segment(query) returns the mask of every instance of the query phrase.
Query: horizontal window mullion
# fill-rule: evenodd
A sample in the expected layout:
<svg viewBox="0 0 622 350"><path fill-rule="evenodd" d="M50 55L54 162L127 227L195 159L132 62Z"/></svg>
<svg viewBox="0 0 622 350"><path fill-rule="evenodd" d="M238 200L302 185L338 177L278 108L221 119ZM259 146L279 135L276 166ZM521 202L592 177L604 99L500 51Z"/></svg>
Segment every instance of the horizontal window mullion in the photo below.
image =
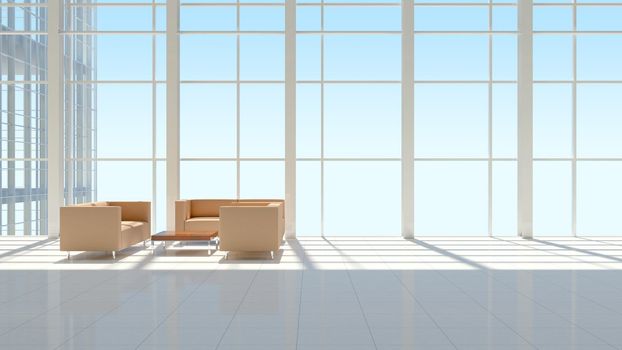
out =
<svg viewBox="0 0 622 350"><path fill-rule="evenodd" d="M490 83L497 84L517 84L517 80L492 80L488 79L482 80L416 80L415 78L414 83L417 84L486 84Z"/></svg>
<svg viewBox="0 0 622 350"><path fill-rule="evenodd" d="M282 84L286 82L283 80L183 80L179 82L182 84L238 84L236 83L245 84Z"/></svg>
<svg viewBox="0 0 622 350"><path fill-rule="evenodd" d="M564 3L534 3L533 6L538 7L574 7L572 6L581 7L599 7L622 6L622 2L618 2L620 3Z"/></svg>
<svg viewBox="0 0 622 350"><path fill-rule="evenodd" d="M275 158L267 157L254 157L256 158L242 157L238 158L234 157L221 157L223 158L215 157L188 157L186 158L182 157L179 161L284 161L286 158L273 157Z"/></svg>
<svg viewBox="0 0 622 350"><path fill-rule="evenodd" d="M570 84L574 83L581 84L622 84L622 80L534 80L533 83L536 84Z"/></svg>
<svg viewBox="0 0 622 350"><path fill-rule="evenodd" d="M106 3L102 2L86 3L70 3L72 2L66 4L67 7L88 7L92 8L103 7L166 7L167 3L143 3L137 2L115 3ZM55 0L50 0L53 1Z"/></svg>
<svg viewBox="0 0 622 350"><path fill-rule="evenodd" d="M519 31L490 31L486 30L476 31L441 31L437 30L435 31L418 30L414 31L414 35L517 35Z"/></svg>
<svg viewBox="0 0 622 350"><path fill-rule="evenodd" d="M114 31L107 30L103 31L61 31L60 34L66 36L89 35L162 35L166 34L166 31L125 31L119 30L121 31Z"/></svg>
<svg viewBox="0 0 622 350"><path fill-rule="evenodd" d="M535 35L565 35L563 34L572 35L622 35L622 31L577 31L569 30L567 31L533 31L534 36Z"/></svg>
<svg viewBox="0 0 622 350"><path fill-rule="evenodd" d="M328 84L399 84L403 83L399 80L329 80L323 79L325 80L306 80L296 81L296 83L303 84L321 84L319 83Z"/></svg>
<svg viewBox="0 0 622 350"><path fill-rule="evenodd" d="M66 159L66 162L73 161L101 161L105 162L112 161L155 161L153 160L160 161L165 161L166 159L167 158L145 157L129 157L125 158L113 157L94 157L90 158L70 158Z"/></svg>
<svg viewBox="0 0 622 350"><path fill-rule="evenodd" d="M3 36L18 35L16 36L33 35L46 35L49 33L46 31L8 31L0 30L0 37Z"/></svg>
<svg viewBox="0 0 622 350"><path fill-rule="evenodd" d="M167 80L66 80L65 82L69 84L154 84L152 83L159 84L165 84Z"/></svg>
<svg viewBox="0 0 622 350"><path fill-rule="evenodd" d="M285 3L238 3L232 2L234 3L228 2L230 3L224 2L218 3L217 1L212 3L190 3L180 4L180 8L203 7L269 7L285 7Z"/></svg>
<svg viewBox="0 0 622 350"><path fill-rule="evenodd" d="M415 157L413 161L420 162L428 162L449 161L506 161L517 161L517 158L509 157Z"/></svg>

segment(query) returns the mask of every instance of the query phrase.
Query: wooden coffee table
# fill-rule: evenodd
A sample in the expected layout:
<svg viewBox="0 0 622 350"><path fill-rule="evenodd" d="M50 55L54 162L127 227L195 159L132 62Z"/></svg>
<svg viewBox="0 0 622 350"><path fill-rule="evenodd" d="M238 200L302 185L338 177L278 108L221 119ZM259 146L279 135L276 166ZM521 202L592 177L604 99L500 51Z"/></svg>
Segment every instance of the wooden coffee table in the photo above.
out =
<svg viewBox="0 0 622 350"><path fill-rule="evenodd" d="M188 241L207 241L211 244L212 242L215 243L215 250L219 249L218 248L218 231L199 231L195 232L189 231L163 231L151 236L152 245L157 241L162 242L163 248L166 249L166 243L170 241L177 241L181 242Z"/></svg>

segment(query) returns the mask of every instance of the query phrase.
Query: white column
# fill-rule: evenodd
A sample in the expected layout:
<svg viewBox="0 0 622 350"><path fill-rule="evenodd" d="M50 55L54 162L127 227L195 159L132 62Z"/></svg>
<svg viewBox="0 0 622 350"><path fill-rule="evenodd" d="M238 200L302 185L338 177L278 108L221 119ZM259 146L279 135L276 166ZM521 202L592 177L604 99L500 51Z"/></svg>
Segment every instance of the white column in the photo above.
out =
<svg viewBox="0 0 622 350"><path fill-rule="evenodd" d="M286 220L285 219L286 238L295 238L296 224L295 226L296 203L296 0L286 0L285 5L285 103L285 206Z"/></svg>
<svg viewBox="0 0 622 350"><path fill-rule="evenodd" d="M166 57L167 61L167 94L166 98L167 104L167 110L166 123L167 129L166 133L167 143L166 163L167 213L167 230L173 230L175 226L175 200L179 199L180 156L179 145L179 83L180 79L179 66L179 0L167 0L167 53Z"/></svg>
<svg viewBox="0 0 622 350"><path fill-rule="evenodd" d="M403 0L402 5L402 118L402 184L402 196L401 200L402 208L402 236L405 238L414 238L414 127L414 7L413 0Z"/></svg>
<svg viewBox="0 0 622 350"><path fill-rule="evenodd" d="M47 176L48 182L48 237L58 237L60 232L60 208L64 203L64 191L63 164L64 160L63 139L63 115L62 108L63 104L62 57L62 43L60 31L61 27L62 1L49 1L48 6L48 49L47 53L48 69L48 155L48 172Z"/></svg>
<svg viewBox="0 0 622 350"><path fill-rule="evenodd" d="M519 0L518 9L519 21L518 52L518 234L524 238L533 238L533 233L533 66L532 43L533 39L532 28L532 0Z"/></svg>

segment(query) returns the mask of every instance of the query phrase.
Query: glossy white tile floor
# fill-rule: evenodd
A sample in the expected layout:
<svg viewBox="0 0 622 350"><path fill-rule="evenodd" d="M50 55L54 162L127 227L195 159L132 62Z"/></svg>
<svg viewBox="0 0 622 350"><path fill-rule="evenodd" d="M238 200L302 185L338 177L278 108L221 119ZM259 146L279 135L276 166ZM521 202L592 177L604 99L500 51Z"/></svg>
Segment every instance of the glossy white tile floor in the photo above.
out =
<svg viewBox="0 0 622 350"><path fill-rule="evenodd" d="M301 238L287 243L275 261L239 259L224 260L222 253L211 254L205 245L197 244L167 249L136 246L121 253L116 261L101 253L79 253L69 262L58 249L58 241L27 238L2 238L0 242L0 349L353 349L496 349L622 349L622 239L541 239L445 238L406 240L395 238Z"/></svg>

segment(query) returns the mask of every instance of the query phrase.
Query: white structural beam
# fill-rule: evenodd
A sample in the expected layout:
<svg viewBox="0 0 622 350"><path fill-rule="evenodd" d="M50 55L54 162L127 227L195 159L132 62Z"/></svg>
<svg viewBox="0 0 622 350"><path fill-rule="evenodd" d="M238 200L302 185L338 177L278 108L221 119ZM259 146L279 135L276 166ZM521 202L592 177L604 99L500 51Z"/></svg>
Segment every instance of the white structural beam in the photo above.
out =
<svg viewBox="0 0 622 350"><path fill-rule="evenodd" d="M180 79L179 40L179 0L167 0L167 29L166 33L167 41L167 87L166 98L167 104L166 129L166 175L167 229L173 230L175 226L175 200L179 200L180 184L180 173L179 169L180 165L180 156L179 107L180 90L179 83Z"/></svg>
<svg viewBox="0 0 622 350"><path fill-rule="evenodd" d="M285 19L286 23L285 40L285 210L286 216L285 220L286 238L294 238L296 229L296 124L296 0L286 0L285 5Z"/></svg>
<svg viewBox="0 0 622 350"><path fill-rule="evenodd" d="M63 122L62 103L63 99L62 78L62 44L60 32L61 27L62 1L49 1L48 6L48 49L47 54L48 68L47 72L48 76L48 145L47 153L48 165L47 183L48 197L48 237L58 237L60 233L60 207L64 204L63 151Z"/></svg>
<svg viewBox="0 0 622 350"><path fill-rule="evenodd" d="M533 11L532 0L519 0L518 8L519 22L518 49L518 234L524 238L533 238L533 121L533 63L532 46L533 38L532 27Z"/></svg>
<svg viewBox="0 0 622 350"><path fill-rule="evenodd" d="M401 200L402 216L402 236L405 238L414 238L414 127L414 7L413 0L403 0L402 5L402 112L402 147L401 151L402 157L402 195Z"/></svg>

